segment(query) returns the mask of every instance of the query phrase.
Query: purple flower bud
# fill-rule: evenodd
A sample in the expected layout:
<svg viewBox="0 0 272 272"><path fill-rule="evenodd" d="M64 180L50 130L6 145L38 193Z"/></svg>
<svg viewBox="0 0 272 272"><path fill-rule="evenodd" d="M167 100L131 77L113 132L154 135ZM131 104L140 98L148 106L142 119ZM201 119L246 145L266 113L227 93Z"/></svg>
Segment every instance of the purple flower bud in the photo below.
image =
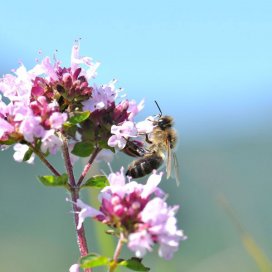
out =
<svg viewBox="0 0 272 272"><path fill-rule="evenodd" d="M115 123L117 124L123 122L128 119L128 114L127 109L128 111L129 104L128 100L125 100L123 101L115 107L113 113L112 118L114 122Z"/></svg>
<svg viewBox="0 0 272 272"><path fill-rule="evenodd" d="M66 89L70 89L72 87L73 83L72 76L71 77L70 73L64 73L62 77L63 82L64 86Z"/></svg>
<svg viewBox="0 0 272 272"><path fill-rule="evenodd" d="M120 228L119 231L123 231L127 236L129 249L133 251L137 257L141 258L145 255L147 251L151 251L154 244L159 244L159 256L169 260L177 250L180 242L186 238L182 231L177 229L177 220L175 216L179 206L169 207L164 199L157 196L153 197L157 190L163 173L157 174L155 170L145 185L134 182L125 183L125 178L123 168L121 171L116 173L111 173L108 178L111 185L106 187L101 191L99 198L101 202L100 213L100 218L96 215L99 213L84 203L84 210L90 209L90 216L106 224ZM84 213L83 209L79 214Z"/></svg>
<svg viewBox="0 0 272 272"><path fill-rule="evenodd" d="M80 67L76 69L73 74L73 80L75 80L79 77L79 73L80 74L82 69Z"/></svg>

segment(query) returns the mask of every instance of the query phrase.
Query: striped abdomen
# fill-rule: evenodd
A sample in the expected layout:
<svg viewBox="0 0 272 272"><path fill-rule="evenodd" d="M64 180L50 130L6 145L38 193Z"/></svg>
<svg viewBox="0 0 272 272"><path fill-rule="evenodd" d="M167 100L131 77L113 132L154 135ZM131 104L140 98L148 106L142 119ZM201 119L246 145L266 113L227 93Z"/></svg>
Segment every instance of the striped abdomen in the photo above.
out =
<svg viewBox="0 0 272 272"><path fill-rule="evenodd" d="M131 176L133 178L139 178L149 174L155 169L157 169L162 165L163 161L163 160L162 156L157 154L158 153L152 153L154 154L145 155L145 156L134 161L130 164L126 173L127 176Z"/></svg>

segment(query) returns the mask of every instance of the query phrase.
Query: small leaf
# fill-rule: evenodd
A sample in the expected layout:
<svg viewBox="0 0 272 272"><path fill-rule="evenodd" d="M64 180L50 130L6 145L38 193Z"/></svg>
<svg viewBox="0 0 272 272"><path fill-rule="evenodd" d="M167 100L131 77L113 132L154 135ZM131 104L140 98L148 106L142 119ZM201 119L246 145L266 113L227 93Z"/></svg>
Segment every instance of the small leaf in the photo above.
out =
<svg viewBox="0 0 272 272"><path fill-rule="evenodd" d="M108 258L107 257L98 255L94 253L92 253L88 255L81 258L80 261L80 267L83 268L89 268L101 266L108 266L110 262Z"/></svg>
<svg viewBox="0 0 272 272"><path fill-rule="evenodd" d="M115 152L115 148L109 146L107 142L108 141L104 141L102 140L98 142L99 147L102 149L106 149L111 150L114 154Z"/></svg>
<svg viewBox="0 0 272 272"><path fill-rule="evenodd" d="M87 119L90 115L90 111L86 111L82 112L78 112L76 113L71 117L69 118L68 122L73 125L75 125L82 122Z"/></svg>
<svg viewBox="0 0 272 272"><path fill-rule="evenodd" d="M9 139L5 141L0 141L0 145L11 145L19 141L14 139L13 139Z"/></svg>
<svg viewBox="0 0 272 272"><path fill-rule="evenodd" d="M102 189L110 184L109 183L109 182L106 176L100 175L96 176L94 176L87 180L82 187L92 187Z"/></svg>
<svg viewBox="0 0 272 272"><path fill-rule="evenodd" d="M119 266L124 266L134 271L150 271L150 268L146 267L141 263L141 259L134 257L133 258L126 260L122 260L119 262L118 263Z"/></svg>
<svg viewBox="0 0 272 272"><path fill-rule="evenodd" d="M71 136L69 137L75 138L76 133L78 129L77 126L75 126L71 124L66 122L63 126L63 127L65 134Z"/></svg>
<svg viewBox="0 0 272 272"><path fill-rule="evenodd" d="M66 174L64 174L60 176L38 176L38 179L46 186L66 186L68 181L68 175Z"/></svg>
<svg viewBox="0 0 272 272"><path fill-rule="evenodd" d="M24 161L28 161L33 153L33 150L30 148L29 148L24 155L23 160Z"/></svg>
<svg viewBox="0 0 272 272"><path fill-rule="evenodd" d="M94 147L92 143L90 142L78 142L80 143L76 143L72 151L72 155L73 154L80 157L86 157L90 156L94 149Z"/></svg>

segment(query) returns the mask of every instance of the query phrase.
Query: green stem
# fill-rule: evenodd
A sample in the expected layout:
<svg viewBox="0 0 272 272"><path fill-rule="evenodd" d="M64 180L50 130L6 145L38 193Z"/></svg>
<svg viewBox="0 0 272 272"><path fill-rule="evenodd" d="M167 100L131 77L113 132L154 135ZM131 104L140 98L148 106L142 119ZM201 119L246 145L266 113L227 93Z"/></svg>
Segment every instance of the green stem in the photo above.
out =
<svg viewBox="0 0 272 272"><path fill-rule="evenodd" d="M65 165L69 179L70 187L71 199L72 197L74 220L76 229L77 237L77 241L81 257L88 255L88 248L86 239L85 234L84 226L83 226L79 229L77 228L79 220L79 215L78 215L80 210L76 203L79 198L79 188L76 183L75 180L73 171L73 167L71 161L68 146L68 141L66 137L62 135L63 145L62 150L65 163ZM90 268L83 270L86 272L92 272L92 268Z"/></svg>
<svg viewBox="0 0 272 272"><path fill-rule="evenodd" d="M85 166L80 177L79 178L78 183L77 181L77 185L79 188L82 183L89 170L93 163L96 157L101 150L101 148L97 147L96 147L90 158L88 162Z"/></svg>
<svg viewBox="0 0 272 272"><path fill-rule="evenodd" d="M124 241L124 237L123 233L120 233L120 235L117 246L116 247L113 258L113 263L110 265L109 272L114 272L116 269L118 265L118 260L119 256L120 256Z"/></svg>
<svg viewBox="0 0 272 272"><path fill-rule="evenodd" d="M53 166L45 157L41 151L36 148L30 143L26 142L26 143L33 151L39 158L49 169L55 176L61 176L61 175Z"/></svg>

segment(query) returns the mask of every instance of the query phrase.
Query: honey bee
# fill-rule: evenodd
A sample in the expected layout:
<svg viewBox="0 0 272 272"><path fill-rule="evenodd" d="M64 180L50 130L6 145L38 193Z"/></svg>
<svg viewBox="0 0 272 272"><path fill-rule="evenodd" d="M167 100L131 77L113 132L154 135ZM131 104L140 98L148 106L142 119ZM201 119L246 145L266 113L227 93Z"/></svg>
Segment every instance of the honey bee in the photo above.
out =
<svg viewBox="0 0 272 272"><path fill-rule="evenodd" d="M158 169L166 160L166 166L167 178L171 177L172 164L175 171L175 177L178 185L179 183L178 163L176 155L173 150L175 148L177 141L177 136L176 132L173 127L173 119L171 116L163 115L161 110L157 102L155 101L160 113L157 118L158 119L153 121L154 129L150 134L146 134L145 137L146 146L144 147L145 152L142 152L143 148L140 147L141 152L137 152L138 148L136 143L134 155L138 153L140 158L132 162L128 167L126 174L127 176L131 176L133 178L139 178L149 174L155 169Z"/></svg>

